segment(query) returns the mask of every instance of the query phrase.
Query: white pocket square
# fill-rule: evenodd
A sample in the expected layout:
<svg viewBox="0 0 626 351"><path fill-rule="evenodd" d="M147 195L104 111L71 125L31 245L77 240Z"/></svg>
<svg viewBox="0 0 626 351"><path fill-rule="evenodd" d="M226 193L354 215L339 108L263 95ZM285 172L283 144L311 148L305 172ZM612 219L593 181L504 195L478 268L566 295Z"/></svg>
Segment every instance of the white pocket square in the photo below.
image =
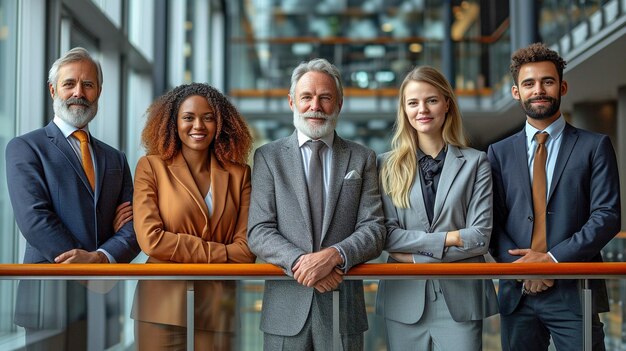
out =
<svg viewBox="0 0 626 351"><path fill-rule="evenodd" d="M344 178L345 179L360 179L361 177L359 173L355 170L350 170L352 171L348 172Z"/></svg>

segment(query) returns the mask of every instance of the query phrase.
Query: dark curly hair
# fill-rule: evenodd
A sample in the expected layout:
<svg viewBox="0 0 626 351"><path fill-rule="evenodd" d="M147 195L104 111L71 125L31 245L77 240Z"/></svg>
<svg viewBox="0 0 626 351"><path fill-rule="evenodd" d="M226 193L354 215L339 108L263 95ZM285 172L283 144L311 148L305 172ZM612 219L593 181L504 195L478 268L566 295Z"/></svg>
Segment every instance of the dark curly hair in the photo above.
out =
<svg viewBox="0 0 626 351"><path fill-rule="evenodd" d="M192 96L204 96L214 111L216 119L216 133L211 146L219 162L223 163L228 162L239 164L245 164L251 148L252 138L246 122L233 105L223 94L216 89L206 84L193 83L178 86L157 99L150 106L147 111L147 121L141 137L142 143L148 155L160 155L163 160L168 160L175 156L181 149L181 142L177 130L177 117L179 108L183 101Z"/></svg>
<svg viewBox="0 0 626 351"><path fill-rule="evenodd" d="M561 58L557 52L550 49L543 43L534 43L526 47L519 49L512 54L510 67L510 71L516 86L518 83L519 71L522 65L533 62L538 62L549 61L553 63L558 71L559 81L562 81L563 75L563 71L566 65L566 61L562 58Z"/></svg>

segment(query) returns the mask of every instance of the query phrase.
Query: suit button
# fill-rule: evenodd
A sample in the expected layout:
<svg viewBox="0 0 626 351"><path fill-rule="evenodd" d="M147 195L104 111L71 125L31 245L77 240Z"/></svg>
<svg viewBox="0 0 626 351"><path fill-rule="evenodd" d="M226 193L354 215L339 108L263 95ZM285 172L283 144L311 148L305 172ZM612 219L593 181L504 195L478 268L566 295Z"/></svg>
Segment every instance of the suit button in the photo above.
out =
<svg viewBox="0 0 626 351"><path fill-rule="evenodd" d="M533 217L532 216L528 216L528 218L527 219L531 222L533 222Z"/></svg>

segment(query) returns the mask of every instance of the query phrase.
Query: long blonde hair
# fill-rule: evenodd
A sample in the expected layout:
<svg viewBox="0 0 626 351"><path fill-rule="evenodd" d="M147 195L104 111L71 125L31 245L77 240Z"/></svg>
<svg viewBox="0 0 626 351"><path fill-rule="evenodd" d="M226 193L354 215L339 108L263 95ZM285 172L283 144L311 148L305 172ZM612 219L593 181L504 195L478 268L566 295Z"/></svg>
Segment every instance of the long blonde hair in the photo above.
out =
<svg viewBox="0 0 626 351"><path fill-rule="evenodd" d="M392 149L384 163L381 172L381 180L384 193L390 196L394 205L399 208L410 208L409 196L410 190L416 177L417 165L418 136L416 131L409 123L404 106L405 102L405 90L408 83L414 81L427 83L437 88L449 104L449 108L442 129L442 138L446 144L464 148L468 144L463 127L461 116L455 94L450 84L438 69L428 66L421 66L413 69L405 78L400 87L399 94L398 111L394 128L394 133L391 144Z"/></svg>

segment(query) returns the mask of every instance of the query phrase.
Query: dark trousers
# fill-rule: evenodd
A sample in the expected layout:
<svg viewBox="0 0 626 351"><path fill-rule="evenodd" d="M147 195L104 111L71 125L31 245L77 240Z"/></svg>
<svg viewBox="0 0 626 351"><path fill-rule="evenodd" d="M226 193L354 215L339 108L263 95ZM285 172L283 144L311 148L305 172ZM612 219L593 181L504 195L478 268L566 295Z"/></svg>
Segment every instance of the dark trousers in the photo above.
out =
<svg viewBox="0 0 626 351"><path fill-rule="evenodd" d="M85 321L77 321L68 325L66 329L61 330L39 329L26 328L25 340L27 351L53 351L57 350L78 351L82 351L87 350L87 333Z"/></svg>
<svg viewBox="0 0 626 351"><path fill-rule="evenodd" d="M518 351L522 350L539 351L547 350L550 343L551 336L558 351L574 351L583 349L583 324L582 315L572 312L554 288L546 291L533 296L524 296L513 313L509 315L501 315L501 338L503 351ZM592 319L592 343L594 351L605 351L603 325L600 321L598 314L593 314Z"/></svg>

